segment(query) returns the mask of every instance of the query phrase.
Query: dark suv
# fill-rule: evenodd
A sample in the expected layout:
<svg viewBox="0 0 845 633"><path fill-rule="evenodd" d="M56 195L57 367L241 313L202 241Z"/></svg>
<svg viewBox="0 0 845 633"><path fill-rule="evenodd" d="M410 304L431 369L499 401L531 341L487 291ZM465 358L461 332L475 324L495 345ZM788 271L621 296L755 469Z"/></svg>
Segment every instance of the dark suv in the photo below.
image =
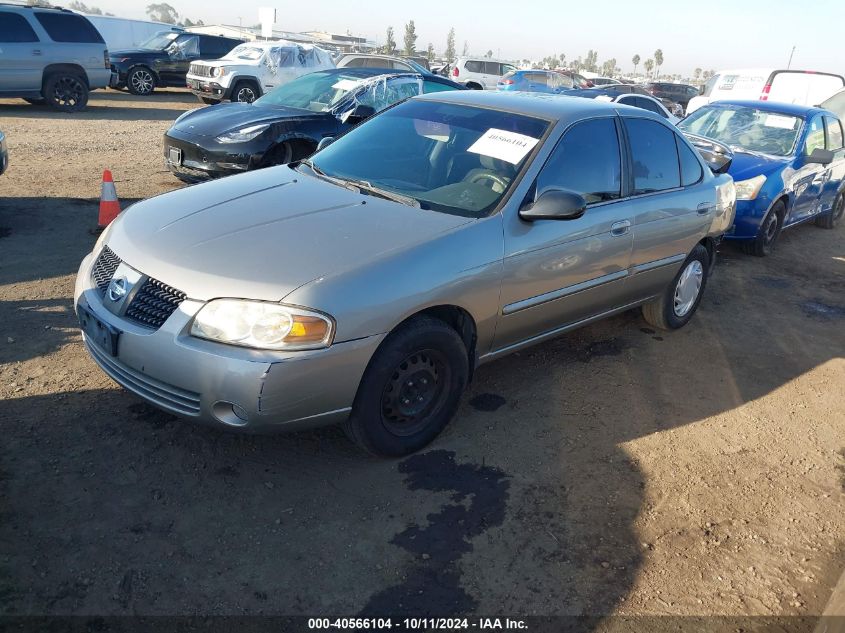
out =
<svg viewBox="0 0 845 633"><path fill-rule="evenodd" d="M86 107L90 90L107 87L111 77L106 46L101 35L86 17L63 9L6 4L0 1L0 97L20 97L33 104L46 104L64 111L75 111Z"/></svg>
<svg viewBox="0 0 845 633"><path fill-rule="evenodd" d="M690 100L694 97L699 95L699 89L690 85L659 82L652 82L645 85L650 94L659 99L667 99L681 105L685 112Z"/></svg>
<svg viewBox="0 0 845 633"><path fill-rule="evenodd" d="M219 59L245 40L173 30L158 33L144 43L137 49L113 51L110 56L111 69L116 74L112 79L112 87L127 88L134 95L150 95L156 87L185 87L187 74L191 62L200 59Z"/></svg>

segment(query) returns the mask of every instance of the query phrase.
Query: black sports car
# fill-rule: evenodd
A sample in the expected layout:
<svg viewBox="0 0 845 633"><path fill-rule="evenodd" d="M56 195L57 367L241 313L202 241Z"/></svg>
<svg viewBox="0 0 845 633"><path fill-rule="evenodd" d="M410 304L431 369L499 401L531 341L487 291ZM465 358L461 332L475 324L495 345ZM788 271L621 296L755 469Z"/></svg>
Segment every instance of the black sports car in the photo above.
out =
<svg viewBox="0 0 845 633"><path fill-rule="evenodd" d="M187 112L178 118L164 136L164 156L167 167L178 177L187 182L228 175L267 166L284 164L305 158L313 153L322 139L338 136L368 117L393 104L417 94L464 89L461 85L441 77L373 68L343 68L315 72L300 77L275 89L252 103L224 103Z"/></svg>

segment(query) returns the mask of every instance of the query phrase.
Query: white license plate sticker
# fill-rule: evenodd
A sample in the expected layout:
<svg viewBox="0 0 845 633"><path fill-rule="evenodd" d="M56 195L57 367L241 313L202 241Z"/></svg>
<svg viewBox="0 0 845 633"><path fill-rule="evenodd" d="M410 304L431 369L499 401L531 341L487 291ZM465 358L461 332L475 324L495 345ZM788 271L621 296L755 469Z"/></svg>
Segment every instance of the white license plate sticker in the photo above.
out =
<svg viewBox="0 0 845 633"><path fill-rule="evenodd" d="M168 162L172 164L177 166L181 165L182 159L182 151L180 148L170 147L168 149Z"/></svg>

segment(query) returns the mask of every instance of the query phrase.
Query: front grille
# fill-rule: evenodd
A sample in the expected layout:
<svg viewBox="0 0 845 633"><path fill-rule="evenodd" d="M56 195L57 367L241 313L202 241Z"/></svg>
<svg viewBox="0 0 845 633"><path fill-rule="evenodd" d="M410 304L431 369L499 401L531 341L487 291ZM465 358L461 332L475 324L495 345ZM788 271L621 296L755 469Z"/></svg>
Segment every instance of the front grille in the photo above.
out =
<svg viewBox="0 0 845 633"><path fill-rule="evenodd" d="M100 291L103 296L117 268L121 262L120 258L109 248L106 246L98 257L92 270L92 276L95 283Z"/></svg>
<svg viewBox="0 0 845 633"><path fill-rule="evenodd" d="M148 278L133 299L125 315L129 319L146 326L158 329L186 298L186 294L155 279Z"/></svg>
<svg viewBox="0 0 845 633"><path fill-rule="evenodd" d="M191 64L189 68L189 74L196 76L207 77L212 77L211 73L212 67L204 64Z"/></svg>
<svg viewBox="0 0 845 633"><path fill-rule="evenodd" d="M160 328L186 297L186 294L153 278L147 278L132 300L125 314L126 318L144 326L156 329ZM122 261L110 248L106 246L96 260L92 270L92 277L100 293L104 297L109 284Z"/></svg>

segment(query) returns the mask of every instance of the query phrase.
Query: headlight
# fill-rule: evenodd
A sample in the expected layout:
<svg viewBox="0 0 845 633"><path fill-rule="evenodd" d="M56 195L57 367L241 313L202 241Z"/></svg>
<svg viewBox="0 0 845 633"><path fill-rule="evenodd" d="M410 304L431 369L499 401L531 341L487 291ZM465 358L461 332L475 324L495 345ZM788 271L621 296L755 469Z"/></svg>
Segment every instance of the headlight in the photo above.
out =
<svg viewBox="0 0 845 633"><path fill-rule="evenodd" d="M213 67L210 72L212 78L213 77L220 77L224 75L226 70L222 67Z"/></svg>
<svg viewBox="0 0 845 633"><path fill-rule="evenodd" d="M228 132L216 137L216 140L221 143L233 143L244 142L252 140L258 136L270 127L270 124L260 124Z"/></svg>
<svg viewBox="0 0 845 633"><path fill-rule="evenodd" d="M286 350L304 350L325 348L331 344L334 333L334 323L329 317L309 310L273 303L233 299L217 299L206 304L195 316L190 332L192 336L229 344L261 349Z"/></svg>
<svg viewBox="0 0 845 633"><path fill-rule="evenodd" d="M754 200L757 196L763 185L766 181L766 176L762 175L746 180L737 182L735 183L736 191L736 196L738 200Z"/></svg>

